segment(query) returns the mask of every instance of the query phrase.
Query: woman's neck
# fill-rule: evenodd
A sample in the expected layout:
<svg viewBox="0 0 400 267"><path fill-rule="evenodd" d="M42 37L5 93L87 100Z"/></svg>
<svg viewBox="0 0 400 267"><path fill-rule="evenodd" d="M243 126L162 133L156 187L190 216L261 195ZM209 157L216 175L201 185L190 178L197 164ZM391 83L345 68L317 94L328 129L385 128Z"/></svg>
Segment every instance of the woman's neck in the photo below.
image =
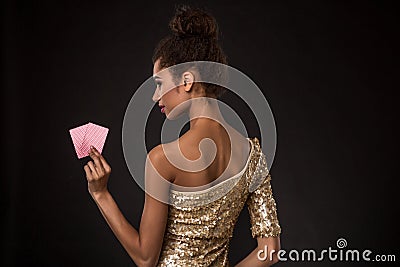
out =
<svg viewBox="0 0 400 267"><path fill-rule="evenodd" d="M213 125L217 126L221 126L221 124L226 124L223 118L219 108L217 99L208 97L197 97L191 99L191 104L189 110L190 125L190 129L192 130L198 127L205 127L205 126L209 127Z"/></svg>

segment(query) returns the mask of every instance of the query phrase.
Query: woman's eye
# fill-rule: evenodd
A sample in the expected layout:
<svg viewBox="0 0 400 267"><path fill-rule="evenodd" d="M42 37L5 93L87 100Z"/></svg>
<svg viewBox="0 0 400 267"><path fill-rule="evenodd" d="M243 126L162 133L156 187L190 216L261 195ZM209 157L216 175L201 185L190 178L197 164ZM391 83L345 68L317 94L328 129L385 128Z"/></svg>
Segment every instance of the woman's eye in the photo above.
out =
<svg viewBox="0 0 400 267"><path fill-rule="evenodd" d="M156 86L159 87L161 86L161 82L156 82Z"/></svg>

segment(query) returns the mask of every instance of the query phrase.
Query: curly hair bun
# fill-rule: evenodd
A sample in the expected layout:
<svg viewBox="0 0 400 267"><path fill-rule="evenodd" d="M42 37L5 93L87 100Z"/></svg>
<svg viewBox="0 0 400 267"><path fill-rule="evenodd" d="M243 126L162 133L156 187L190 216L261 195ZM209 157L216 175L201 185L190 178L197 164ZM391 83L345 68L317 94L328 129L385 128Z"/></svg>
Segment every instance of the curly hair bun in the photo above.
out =
<svg viewBox="0 0 400 267"><path fill-rule="evenodd" d="M216 21L213 16L212 16L205 11L201 9L197 8L193 8L185 5L183 5L176 8L175 15L170 21L169 26L172 31L174 35L182 38L191 37L197 37L208 38L218 40L218 26Z"/></svg>

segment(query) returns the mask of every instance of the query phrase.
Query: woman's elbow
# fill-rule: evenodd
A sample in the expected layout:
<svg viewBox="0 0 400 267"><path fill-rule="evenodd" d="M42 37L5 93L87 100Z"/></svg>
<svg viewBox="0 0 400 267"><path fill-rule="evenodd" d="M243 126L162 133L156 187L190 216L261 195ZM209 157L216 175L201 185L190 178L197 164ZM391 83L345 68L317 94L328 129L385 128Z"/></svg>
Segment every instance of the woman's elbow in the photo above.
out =
<svg viewBox="0 0 400 267"><path fill-rule="evenodd" d="M280 241L280 237L278 236L279 237L269 238L266 240L259 240L259 245L262 244L264 244L265 249L264 250L266 254L264 255L268 258L267 259L265 262L265 266L270 266L278 262L279 262L279 255L280 255L279 251L281 250Z"/></svg>
<svg viewBox="0 0 400 267"><path fill-rule="evenodd" d="M157 265L158 261L158 255L150 255L146 257L142 257L140 260L140 262L136 263L139 267L155 267Z"/></svg>
<svg viewBox="0 0 400 267"><path fill-rule="evenodd" d="M160 255L151 254L153 255L136 254L134 258L131 254L131 257L135 264L140 267L153 267L157 265L158 261L158 256Z"/></svg>
<svg viewBox="0 0 400 267"><path fill-rule="evenodd" d="M271 256L271 265L275 264L275 263L279 262L279 252L281 248L280 244L280 240L278 240L278 241L275 245L274 243L273 252Z"/></svg>
<svg viewBox="0 0 400 267"><path fill-rule="evenodd" d="M272 265L276 263L279 262L279 258L277 254L278 253L273 253L272 258L270 262L271 266Z"/></svg>
<svg viewBox="0 0 400 267"><path fill-rule="evenodd" d="M137 262L135 262L138 267L153 267L157 265L157 260L155 259L150 258L148 259L141 259Z"/></svg>

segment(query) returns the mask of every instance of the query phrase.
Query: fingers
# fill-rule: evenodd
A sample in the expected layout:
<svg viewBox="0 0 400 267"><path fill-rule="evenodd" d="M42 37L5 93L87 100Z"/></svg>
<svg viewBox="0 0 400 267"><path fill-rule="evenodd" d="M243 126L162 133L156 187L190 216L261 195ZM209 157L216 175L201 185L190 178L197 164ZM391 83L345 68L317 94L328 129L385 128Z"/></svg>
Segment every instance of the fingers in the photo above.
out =
<svg viewBox="0 0 400 267"><path fill-rule="evenodd" d="M111 172L111 168L104 158L104 157L100 155L100 161L101 161L104 168L106 172L109 172L107 173Z"/></svg>
<svg viewBox="0 0 400 267"><path fill-rule="evenodd" d="M92 181L93 179L92 173L89 166L87 165L85 165L84 168L86 175L88 181Z"/></svg>
<svg viewBox="0 0 400 267"><path fill-rule="evenodd" d="M91 156L95 161L95 164L101 166L105 172L109 173L111 172L111 168L108 163L107 163L105 159L98 151L95 147L92 147L91 152L92 150L93 157ZM99 163L97 163L95 159L99 160Z"/></svg>
<svg viewBox="0 0 400 267"><path fill-rule="evenodd" d="M85 172L88 183L88 189L91 194L94 192L107 191L107 184L109 176L111 172L111 168L110 167L104 158L97 150L97 149L92 146L89 152L89 156L93 159L93 161L89 161L84 167Z"/></svg>
<svg viewBox="0 0 400 267"><path fill-rule="evenodd" d="M90 157L94 160L93 161L89 161L84 167L87 179L90 182L109 175L111 172L111 168L102 155L98 152L96 148L92 147L90 151L89 152Z"/></svg>
<svg viewBox="0 0 400 267"><path fill-rule="evenodd" d="M91 161L90 160L87 164L88 168L89 167L92 174L93 179L95 175L96 177L97 175L97 171L95 167L93 162Z"/></svg>
<svg viewBox="0 0 400 267"><path fill-rule="evenodd" d="M99 173L100 174L104 173L104 168L102 162L101 163L100 159L98 155L100 154L96 151L95 153L94 149L95 150L94 148L90 150L89 153L90 156L93 160L96 168Z"/></svg>

